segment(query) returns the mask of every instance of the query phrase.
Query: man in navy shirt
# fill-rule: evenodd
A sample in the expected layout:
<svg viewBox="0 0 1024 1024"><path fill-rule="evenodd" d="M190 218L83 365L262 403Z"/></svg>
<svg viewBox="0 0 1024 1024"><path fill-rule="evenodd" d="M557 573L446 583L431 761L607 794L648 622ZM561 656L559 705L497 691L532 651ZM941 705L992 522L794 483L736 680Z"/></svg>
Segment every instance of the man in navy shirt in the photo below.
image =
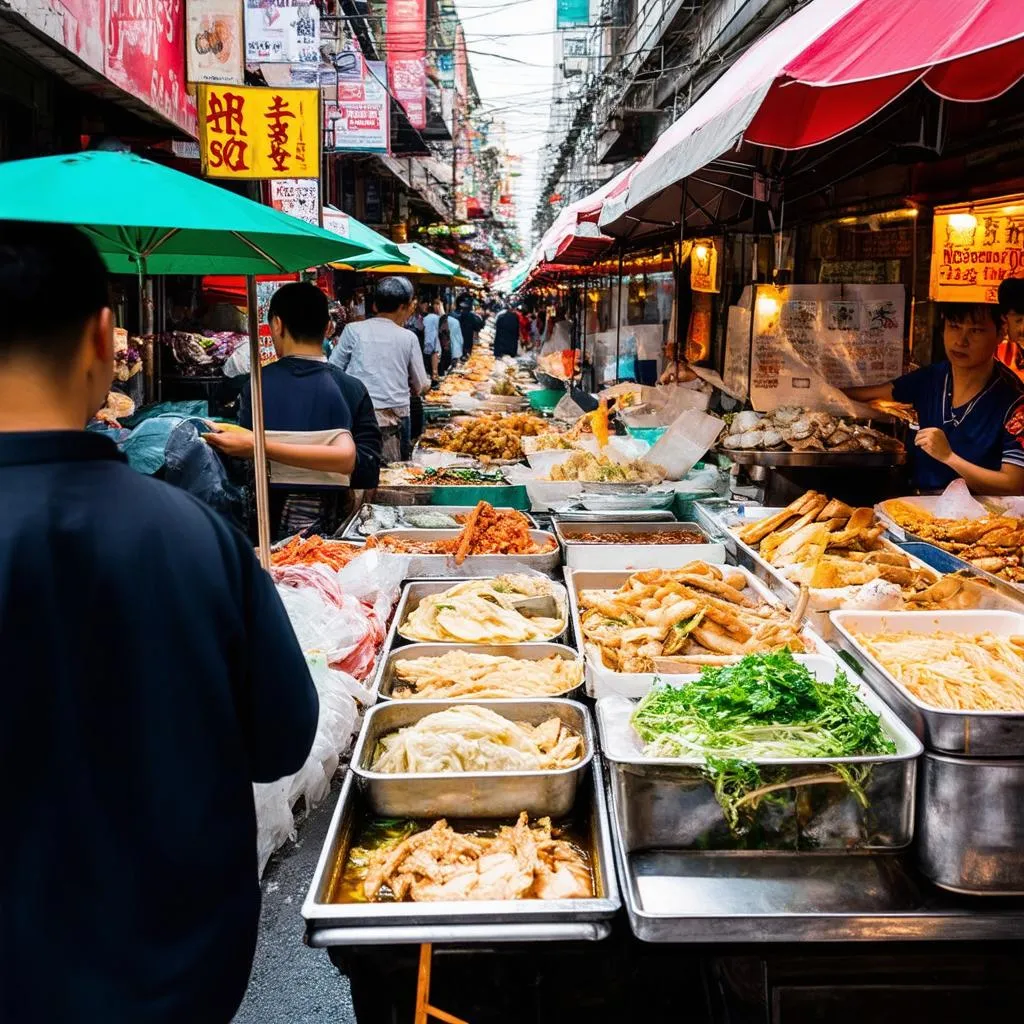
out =
<svg viewBox="0 0 1024 1024"><path fill-rule="evenodd" d="M912 455L913 481L919 491L940 491L960 476L976 494L1007 495L1024 493L1024 389L1012 372L995 358L1000 328L1000 310L993 304L946 304L943 308L943 336L946 360L921 368L888 384L848 389L847 394L858 400L890 399L911 404L917 411L919 426Z"/></svg>
<svg viewBox="0 0 1024 1024"><path fill-rule="evenodd" d="M167 1023L230 1021L243 995L252 962L259 912L253 781L272 781L300 769L313 743L319 710L316 692L284 608L245 537L185 492L131 470L110 441L82 429L106 397L113 371L113 325L104 266L91 243L76 229L57 225L0 223L0 463L0 770L7 781L0 898L0 1021Z"/></svg>

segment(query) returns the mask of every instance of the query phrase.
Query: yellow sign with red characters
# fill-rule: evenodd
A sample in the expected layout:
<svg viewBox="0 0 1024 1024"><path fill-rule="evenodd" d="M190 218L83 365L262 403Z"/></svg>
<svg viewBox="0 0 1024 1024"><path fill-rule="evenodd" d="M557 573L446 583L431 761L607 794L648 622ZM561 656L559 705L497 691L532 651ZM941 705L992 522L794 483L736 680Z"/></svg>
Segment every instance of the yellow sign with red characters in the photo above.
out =
<svg viewBox="0 0 1024 1024"><path fill-rule="evenodd" d="M211 84L198 86L201 171L206 177L243 179L320 178L320 94L318 89L284 89Z"/></svg>

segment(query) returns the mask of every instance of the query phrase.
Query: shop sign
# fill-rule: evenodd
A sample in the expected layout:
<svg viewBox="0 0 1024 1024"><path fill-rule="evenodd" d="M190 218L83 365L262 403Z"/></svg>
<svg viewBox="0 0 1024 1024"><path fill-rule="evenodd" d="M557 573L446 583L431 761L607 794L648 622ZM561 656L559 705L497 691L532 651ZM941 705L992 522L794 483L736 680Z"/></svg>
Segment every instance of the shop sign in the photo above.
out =
<svg viewBox="0 0 1024 1024"><path fill-rule="evenodd" d="M453 89L455 86L455 62L454 51L450 50L443 50L436 53L435 66L439 83L442 88Z"/></svg>
<svg viewBox="0 0 1024 1024"><path fill-rule="evenodd" d="M326 230L346 238L350 237L350 221L349 217L346 213L337 210L324 208L322 212L322 226Z"/></svg>
<svg viewBox="0 0 1024 1024"><path fill-rule="evenodd" d="M590 0L557 0L556 15L556 27L560 29L580 26L589 24L589 16Z"/></svg>
<svg viewBox="0 0 1024 1024"><path fill-rule="evenodd" d="M387 0L387 31L386 36L388 76L392 93L405 111L413 128L420 129L426 127L426 0Z"/></svg>
<svg viewBox="0 0 1024 1024"><path fill-rule="evenodd" d="M306 0L245 0L245 26L246 60L252 63L320 64L320 39L319 8Z"/></svg>
<svg viewBox="0 0 1024 1024"><path fill-rule="evenodd" d="M199 124L203 174L209 177L245 179L303 178L319 178L320 170L319 90L202 85L199 89Z"/></svg>
<svg viewBox="0 0 1024 1024"><path fill-rule="evenodd" d="M1018 195L971 206L937 207L934 212L930 291L930 298L942 302L970 302L993 303L998 302L998 286L1007 277L1024 277L1024 196Z"/></svg>
<svg viewBox="0 0 1024 1024"><path fill-rule="evenodd" d="M186 0L186 36L188 81L196 83L229 84L242 84L244 80L244 33L242 9L242 0Z"/></svg>
<svg viewBox="0 0 1024 1024"><path fill-rule="evenodd" d="M717 279L718 254L715 242L711 240L698 240L694 244L690 254L691 278L691 290L695 292L708 293L717 293L719 289Z"/></svg>
<svg viewBox="0 0 1024 1024"><path fill-rule="evenodd" d="M390 141L389 98L386 86L386 70L384 62L366 62L366 79L358 86L361 99L346 99L355 83L338 80L338 96L335 101L324 101L324 127L327 147L336 151L361 152L388 154Z"/></svg>
<svg viewBox="0 0 1024 1024"><path fill-rule="evenodd" d="M319 213L320 203L319 188L320 184L319 179L274 179L270 183L271 207L315 226L319 226Z"/></svg>

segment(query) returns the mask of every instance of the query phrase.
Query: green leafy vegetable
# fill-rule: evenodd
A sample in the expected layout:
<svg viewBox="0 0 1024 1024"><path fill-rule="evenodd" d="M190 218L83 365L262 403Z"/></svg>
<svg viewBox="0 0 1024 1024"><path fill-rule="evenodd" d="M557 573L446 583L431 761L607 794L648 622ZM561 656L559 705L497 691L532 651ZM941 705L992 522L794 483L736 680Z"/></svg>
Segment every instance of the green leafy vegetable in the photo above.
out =
<svg viewBox="0 0 1024 1024"><path fill-rule="evenodd" d="M893 753L896 747L881 729L879 717L865 705L844 672L838 672L831 683L820 682L806 667L797 662L788 650L748 656L734 666L702 669L700 679L681 687L657 686L638 704L631 720L648 756L703 758L703 772L714 787L717 798L733 831L738 830L742 812L755 810L760 800L771 792L791 787L792 782L766 786L756 760L811 758L822 759ZM863 785L869 771L863 766L829 765L829 775L815 777L814 781L845 782L861 803L866 804Z"/></svg>

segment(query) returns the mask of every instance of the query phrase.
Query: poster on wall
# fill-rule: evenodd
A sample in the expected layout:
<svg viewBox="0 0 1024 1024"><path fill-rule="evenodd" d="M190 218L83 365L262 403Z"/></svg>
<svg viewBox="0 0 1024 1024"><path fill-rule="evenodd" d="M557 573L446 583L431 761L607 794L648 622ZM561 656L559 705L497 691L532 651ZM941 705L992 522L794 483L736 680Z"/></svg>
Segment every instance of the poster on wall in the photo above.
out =
<svg viewBox="0 0 1024 1024"><path fill-rule="evenodd" d="M275 179L270 182L271 207L315 226L319 226L319 212L320 208L319 179Z"/></svg>
<svg viewBox="0 0 1024 1024"><path fill-rule="evenodd" d="M189 82L220 84L242 84L244 80L244 29L242 9L242 0L186 0L186 18L187 70Z"/></svg>
<svg viewBox="0 0 1024 1024"><path fill-rule="evenodd" d="M324 229L346 238L350 237L350 220L348 214L345 213L332 207L324 207L322 213L322 225Z"/></svg>
<svg viewBox="0 0 1024 1024"><path fill-rule="evenodd" d="M384 63L365 61L366 77L360 87L362 99L350 100L346 98L353 83L343 83L339 78L337 100L324 100L324 128L327 147L335 151L378 153L388 153L390 148L389 98L386 86L386 69Z"/></svg>
<svg viewBox="0 0 1024 1024"><path fill-rule="evenodd" d="M405 111L412 126L417 129L425 128L426 121L426 0L387 0L387 68L391 92Z"/></svg>
<svg viewBox="0 0 1024 1024"><path fill-rule="evenodd" d="M320 39L319 8L308 0L245 0L245 26L246 60L252 63L320 64Z"/></svg>
<svg viewBox="0 0 1024 1024"><path fill-rule="evenodd" d="M203 84L198 87L199 107L200 146L203 174L210 177L243 179L320 178L320 131L319 116L320 94L318 89L284 89Z"/></svg>
<svg viewBox="0 0 1024 1024"><path fill-rule="evenodd" d="M718 254L715 242L711 240L697 240L694 244L690 254L691 280L691 290L700 293L717 293L719 289L717 280Z"/></svg>
<svg viewBox="0 0 1024 1024"><path fill-rule="evenodd" d="M930 291L930 299L942 302L994 303L998 301L998 286L1007 277L1024 278L1024 195L1013 195L982 205L938 207L934 211Z"/></svg>
<svg viewBox="0 0 1024 1024"><path fill-rule="evenodd" d="M839 415L855 415L858 407L838 389L888 382L901 374L903 365L905 292L903 285L795 285L776 289L765 287L758 289L751 332L749 313L742 318L730 310L724 378L735 384L737 375L746 369L748 351L750 355L750 402L757 411L770 411L782 405L810 406ZM750 310L751 290L746 288L739 306Z"/></svg>

